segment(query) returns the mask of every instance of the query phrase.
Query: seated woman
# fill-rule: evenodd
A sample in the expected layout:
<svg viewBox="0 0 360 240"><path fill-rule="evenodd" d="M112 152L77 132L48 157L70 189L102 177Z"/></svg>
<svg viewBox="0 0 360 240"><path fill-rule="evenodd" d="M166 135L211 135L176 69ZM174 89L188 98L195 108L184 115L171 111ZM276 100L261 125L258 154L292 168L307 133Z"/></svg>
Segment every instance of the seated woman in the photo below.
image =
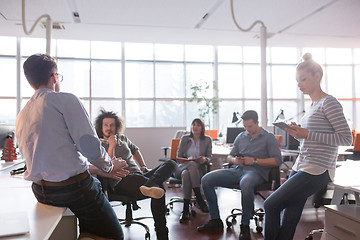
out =
<svg viewBox="0 0 360 240"><path fill-rule="evenodd" d="M201 178L206 172L205 165L211 156L212 152L212 141L210 137L205 135L205 125L202 119L197 118L192 121L191 133L189 135L185 135L181 138L177 154L178 167L175 173L175 177L182 180L184 202L183 211L180 218L180 223L187 222L190 218L189 207L192 194L192 190L194 191L198 207L204 212L208 212L208 208L200 192L200 186Z"/></svg>

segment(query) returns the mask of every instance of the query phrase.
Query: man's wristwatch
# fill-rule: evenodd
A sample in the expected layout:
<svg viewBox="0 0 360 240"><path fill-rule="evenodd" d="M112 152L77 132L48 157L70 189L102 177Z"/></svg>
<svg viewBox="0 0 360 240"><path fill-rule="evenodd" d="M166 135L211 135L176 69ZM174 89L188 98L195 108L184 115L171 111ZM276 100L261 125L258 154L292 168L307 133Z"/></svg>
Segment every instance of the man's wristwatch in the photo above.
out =
<svg viewBox="0 0 360 240"><path fill-rule="evenodd" d="M257 164L257 160L258 159L254 158L253 163L253 165Z"/></svg>

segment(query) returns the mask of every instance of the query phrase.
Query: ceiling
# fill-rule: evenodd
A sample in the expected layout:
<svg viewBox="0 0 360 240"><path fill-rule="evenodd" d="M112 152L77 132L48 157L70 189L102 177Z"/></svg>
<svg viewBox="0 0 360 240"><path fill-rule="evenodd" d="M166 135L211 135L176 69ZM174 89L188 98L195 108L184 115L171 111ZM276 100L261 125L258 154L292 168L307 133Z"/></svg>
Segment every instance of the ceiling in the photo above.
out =
<svg viewBox="0 0 360 240"><path fill-rule="evenodd" d="M36 19L43 14L49 14L54 22L62 24L65 29L52 31L52 38L73 39L83 39L113 41L142 42L198 44L231 45L259 45L259 38L260 27L258 23L250 32L243 32L236 28L231 15L231 0L100 0L25 0L27 30L30 29ZM234 9L236 20L241 27L248 28L254 21L259 20L263 22L267 29L268 34L267 45L272 46L319 47L345 47L360 48L360 0L234 0ZM21 23L21 0L0 0L0 36L25 36ZM45 30L38 26L31 36L38 37L45 37ZM78 13L78 18L74 17L74 13ZM202 20L207 13L207 17Z"/></svg>

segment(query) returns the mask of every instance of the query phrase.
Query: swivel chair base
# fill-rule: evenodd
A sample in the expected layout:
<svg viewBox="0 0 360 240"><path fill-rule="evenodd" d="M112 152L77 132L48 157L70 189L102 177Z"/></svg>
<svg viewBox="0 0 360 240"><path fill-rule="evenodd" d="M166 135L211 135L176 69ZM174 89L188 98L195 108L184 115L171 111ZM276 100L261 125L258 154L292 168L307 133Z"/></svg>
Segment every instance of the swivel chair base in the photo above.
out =
<svg viewBox="0 0 360 240"><path fill-rule="evenodd" d="M173 204L177 202L184 203L184 199L180 197L172 197L166 205L167 213L168 214L170 213L170 209L173 209ZM195 204L196 200L194 197L190 200L190 212L193 217L197 216L196 215L196 211L192 209Z"/></svg>
<svg viewBox="0 0 360 240"><path fill-rule="evenodd" d="M259 233L261 233L263 229L264 214L264 210L261 208L259 208L254 210L251 219L255 220L256 227L256 231ZM226 224L228 228L231 228L232 225L236 223L236 217L242 215L243 212L242 209L235 208L233 209L232 209L231 213L226 219ZM229 220L231 217L231 221Z"/></svg>
<svg viewBox="0 0 360 240"><path fill-rule="evenodd" d="M136 202L124 202L126 203L122 203L122 205L126 205L125 219L118 219L120 223L126 227L130 227L132 223L133 224L136 224L141 226L144 227L145 231L146 231L145 236L145 240L150 240L150 231L148 226L140 221L140 220L145 219L152 219L152 217L143 217L133 218L133 215L132 210L137 210L140 208L137 204Z"/></svg>

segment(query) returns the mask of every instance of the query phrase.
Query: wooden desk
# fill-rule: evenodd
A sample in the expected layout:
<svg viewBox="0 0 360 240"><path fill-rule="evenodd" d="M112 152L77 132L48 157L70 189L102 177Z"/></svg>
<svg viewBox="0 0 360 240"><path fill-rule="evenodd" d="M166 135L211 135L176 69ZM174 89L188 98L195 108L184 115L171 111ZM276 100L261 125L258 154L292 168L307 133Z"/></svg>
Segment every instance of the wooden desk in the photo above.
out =
<svg viewBox="0 0 360 240"><path fill-rule="evenodd" d="M328 240L356 240L360 239L360 207L356 205L352 204L353 205L325 205L325 233L322 238Z"/></svg>
<svg viewBox="0 0 360 240"><path fill-rule="evenodd" d="M221 168L222 164L226 162L226 158L230 152L231 150L231 146L227 145L221 145L213 144L212 149L212 153L213 157L212 161L213 165L212 169L214 169ZM283 149L282 148L281 153L283 160L285 156L290 158L292 163L293 163L298 155L299 151L297 150L289 150ZM288 176L292 166L288 165L287 162L283 161L282 164L286 167L280 168L285 171L287 176Z"/></svg>
<svg viewBox="0 0 360 240"><path fill-rule="evenodd" d="M333 205L340 204L344 194L355 194L359 199L360 185L360 173L359 175L360 167L360 161L354 161L349 160L342 162L338 162L339 165L336 169L334 181L330 184L335 187L333 197L331 203ZM357 201L357 203L360 207L360 201Z"/></svg>
<svg viewBox="0 0 360 240"><path fill-rule="evenodd" d="M355 240L360 239L360 202L359 198L360 190L360 176L359 172L360 168L360 161L349 161L338 162L339 165L336 169L335 178L331 185L335 186L333 197L330 205L325 206L325 231L321 239L324 240L340 240L344 239L351 240ZM344 205L340 205L342 199L345 194L355 194L356 204Z"/></svg>
<svg viewBox="0 0 360 240"><path fill-rule="evenodd" d="M77 219L71 212L65 208L54 207L38 203L31 189L32 182L24 180L22 175L10 176L10 170L18 168L24 165L19 165L8 168L12 164L1 161L0 165L0 191L3 193L0 199L0 212L27 212L29 222L30 232L26 234L9 237L1 238L2 240L15 239L37 240L48 239L54 240L73 239L77 239ZM21 159L14 162L17 163L21 162ZM6 169L1 171L4 167Z"/></svg>
<svg viewBox="0 0 360 240"><path fill-rule="evenodd" d="M346 151L346 150L355 148L353 147L355 146L339 146L338 149L338 159L336 160L341 161L343 161L347 159L347 158L352 156L353 154L354 153L350 151Z"/></svg>
<svg viewBox="0 0 360 240"><path fill-rule="evenodd" d="M231 151L231 147L228 145L221 145L213 144L212 147L212 153L213 157L224 157L226 158L230 152Z"/></svg>
<svg viewBox="0 0 360 240"><path fill-rule="evenodd" d="M231 150L231 147L227 145L219 145L213 144L212 149L212 153L213 157L227 157ZM290 150L282 149L281 152L282 157L287 157L285 156L294 157L298 157L296 156L300 153L299 152L298 150Z"/></svg>
<svg viewBox="0 0 360 240"><path fill-rule="evenodd" d="M212 155L215 157L227 157L230 152L232 147L228 145L221 145L213 144L212 147ZM293 157L298 157L296 156L300 153L299 152L298 150L293 150L281 149L281 153L282 157L288 156Z"/></svg>

